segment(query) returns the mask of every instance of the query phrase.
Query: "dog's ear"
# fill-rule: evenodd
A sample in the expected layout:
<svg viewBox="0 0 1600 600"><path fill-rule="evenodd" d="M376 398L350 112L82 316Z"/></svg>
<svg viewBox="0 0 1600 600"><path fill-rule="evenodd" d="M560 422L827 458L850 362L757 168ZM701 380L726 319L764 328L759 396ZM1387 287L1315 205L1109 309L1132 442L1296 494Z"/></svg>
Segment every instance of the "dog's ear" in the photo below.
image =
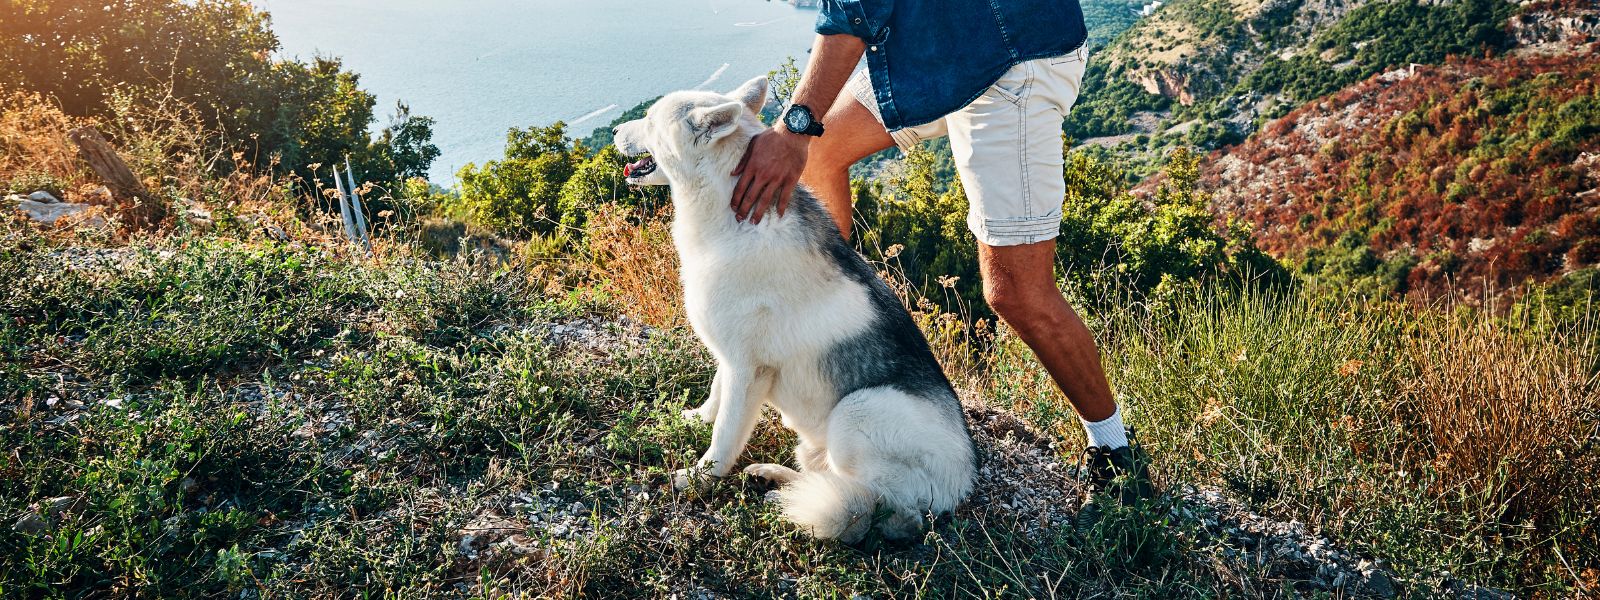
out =
<svg viewBox="0 0 1600 600"><path fill-rule="evenodd" d="M728 96L742 103L746 109L755 114L759 114L766 104L769 85L768 77L760 76L750 80L728 94Z"/></svg>
<svg viewBox="0 0 1600 600"><path fill-rule="evenodd" d="M690 111L688 118L689 123L696 133L696 141L707 142L719 139L735 131L739 124L739 118L743 115L744 107L740 102L728 102L728 103L707 107L696 108Z"/></svg>

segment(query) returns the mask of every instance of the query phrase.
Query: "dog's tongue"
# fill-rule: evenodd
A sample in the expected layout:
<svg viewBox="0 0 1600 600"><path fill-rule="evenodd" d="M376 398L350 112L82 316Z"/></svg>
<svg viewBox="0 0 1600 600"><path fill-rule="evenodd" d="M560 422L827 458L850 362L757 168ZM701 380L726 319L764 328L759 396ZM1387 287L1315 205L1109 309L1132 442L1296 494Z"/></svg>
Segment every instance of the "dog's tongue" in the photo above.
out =
<svg viewBox="0 0 1600 600"><path fill-rule="evenodd" d="M630 177L637 173L641 175L646 174L654 170L655 166L653 158L647 156L635 162L627 164L624 168L624 177Z"/></svg>

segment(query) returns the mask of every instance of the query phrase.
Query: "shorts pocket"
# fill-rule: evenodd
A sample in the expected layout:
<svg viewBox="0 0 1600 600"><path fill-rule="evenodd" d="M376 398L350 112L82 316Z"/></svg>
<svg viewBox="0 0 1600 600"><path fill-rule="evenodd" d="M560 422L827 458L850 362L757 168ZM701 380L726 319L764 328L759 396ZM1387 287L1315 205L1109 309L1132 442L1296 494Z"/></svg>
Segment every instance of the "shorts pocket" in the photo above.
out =
<svg viewBox="0 0 1600 600"><path fill-rule="evenodd" d="M1048 58L1047 61L1050 66L1056 66L1074 63L1085 62L1086 52L1081 48L1065 54Z"/></svg>
<svg viewBox="0 0 1600 600"><path fill-rule="evenodd" d="M1025 62L1015 65L1006 71L999 80L990 86L989 92L1017 106L1021 106L1024 98L1033 80L1032 66Z"/></svg>

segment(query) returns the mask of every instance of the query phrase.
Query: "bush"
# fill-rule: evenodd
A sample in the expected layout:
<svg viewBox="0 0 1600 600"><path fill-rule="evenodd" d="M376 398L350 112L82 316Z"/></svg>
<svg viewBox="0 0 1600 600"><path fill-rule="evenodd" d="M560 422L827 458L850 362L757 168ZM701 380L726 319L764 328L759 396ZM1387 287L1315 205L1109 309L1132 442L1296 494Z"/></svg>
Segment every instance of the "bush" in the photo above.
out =
<svg viewBox="0 0 1600 600"><path fill-rule="evenodd" d="M565 123L557 122L547 127L513 128L508 132L505 156L502 160L486 162L482 167L470 163L459 171L459 195L451 209L461 213L476 224L504 235L522 238L536 235L547 236L558 232L574 241L582 241L588 215L602 205L613 204L628 207L655 207L667 203L666 187L629 188L621 174L626 160L610 145L592 154L584 143L575 143L567 137Z"/></svg>

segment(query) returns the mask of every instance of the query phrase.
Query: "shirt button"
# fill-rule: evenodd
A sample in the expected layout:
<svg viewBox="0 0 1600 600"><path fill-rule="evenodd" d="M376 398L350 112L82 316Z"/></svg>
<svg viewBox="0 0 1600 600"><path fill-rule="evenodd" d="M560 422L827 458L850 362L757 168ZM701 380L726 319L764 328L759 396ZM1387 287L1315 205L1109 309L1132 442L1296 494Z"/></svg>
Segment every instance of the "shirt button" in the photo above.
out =
<svg viewBox="0 0 1600 600"><path fill-rule="evenodd" d="M870 47L870 50L874 52L878 51L878 46L875 45Z"/></svg>
<svg viewBox="0 0 1600 600"><path fill-rule="evenodd" d="M854 24L859 25L863 23L863 19L858 17L852 20L853 25Z"/></svg>

